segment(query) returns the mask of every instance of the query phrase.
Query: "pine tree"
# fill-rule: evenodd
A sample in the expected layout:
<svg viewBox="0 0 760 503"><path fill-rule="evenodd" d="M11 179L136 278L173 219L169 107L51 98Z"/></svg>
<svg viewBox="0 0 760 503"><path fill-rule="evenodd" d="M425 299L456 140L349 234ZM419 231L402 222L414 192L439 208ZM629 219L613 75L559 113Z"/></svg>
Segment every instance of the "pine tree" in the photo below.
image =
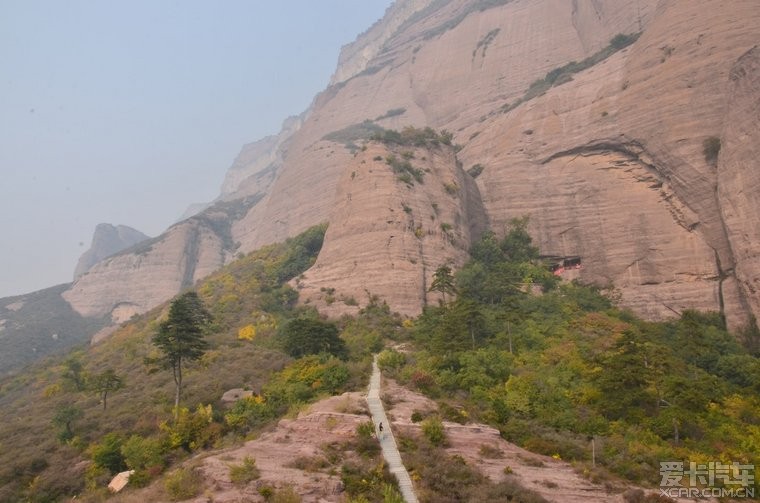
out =
<svg viewBox="0 0 760 503"><path fill-rule="evenodd" d="M437 269L434 274L432 283L428 291L439 291L442 295L442 301L445 306L446 303L446 294L452 295L456 294L456 288L454 284L454 278L450 267L444 264Z"/></svg>
<svg viewBox="0 0 760 503"><path fill-rule="evenodd" d="M182 368L187 362L200 359L208 347L204 332L211 320L211 316L195 291L189 291L177 297L171 304L168 318L159 325L158 331L153 338L153 342L161 351L163 355L150 363L157 363L163 368L172 370L175 384L175 421L178 416L180 400L183 382Z"/></svg>
<svg viewBox="0 0 760 503"><path fill-rule="evenodd" d="M108 369L103 372L92 377L90 384L91 389L100 395L101 400L103 404L103 410L105 410L107 406L107 397L110 392L118 391L124 387L124 383L122 377L117 375L112 369Z"/></svg>

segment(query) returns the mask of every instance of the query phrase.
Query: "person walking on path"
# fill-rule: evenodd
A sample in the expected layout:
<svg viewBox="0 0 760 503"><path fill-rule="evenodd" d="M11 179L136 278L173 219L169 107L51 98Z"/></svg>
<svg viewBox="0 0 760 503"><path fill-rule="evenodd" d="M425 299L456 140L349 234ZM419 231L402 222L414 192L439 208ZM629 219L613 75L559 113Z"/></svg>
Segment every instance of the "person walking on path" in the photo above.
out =
<svg viewBox="0 0 760 503"><path fill-rule="evenodd" d="M404 465L395 440L391 426L385 413L384 407L380 398L381 376L377 361L377 355L374 355L373 370L371 377L366 399L372 420L376 425L378 437L383 456L388 465L388 470L397 478L400 491L406 503L418 503L411 478ZM387 423L388 431L386 436L385 428L383 423Z"/></svg>

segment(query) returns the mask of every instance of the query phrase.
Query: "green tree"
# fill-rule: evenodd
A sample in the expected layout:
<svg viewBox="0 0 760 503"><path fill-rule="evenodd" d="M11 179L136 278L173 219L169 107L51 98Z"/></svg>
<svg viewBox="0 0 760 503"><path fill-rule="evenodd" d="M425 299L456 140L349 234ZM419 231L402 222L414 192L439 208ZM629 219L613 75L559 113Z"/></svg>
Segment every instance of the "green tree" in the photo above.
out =
<svg viewBox="0 0 760 503"><path fill-rule="evenodd" d="M174 409L175 421L178 417L183 380L182 367L188 362L199 359L204 353L208 347L208 343L205 339L205 331L212 318L195 291L188 291L175 299L170 306L168 318L161 323L157 332L153 338L153 344L158 347L163 355L148 363L155 363L166 369L172 369L175 386L175 405Z"/></svg>
<svg viewBox="0 0 760 503"><path fill-rule="evenodd" d="M506 235L500 244L500 248L510 261L517 262L528 262L538 259L539 255L539 249L532 244L532 239L527 230L529 219L527 216L520 218L515 218L510 221L509 229Z"/></svg>
<svg viewBox="0 0 760 503"><path fill-rule="evenodd" d="M122 437L115 433L109 433L104 436L100 442L92 447L92 456L93 462L97 465L107 469L113 474L119 473L127 468L122 452L122 448L124 441Z"/></svg>
<svg viewBox="0 0 760 503"><path fill-rule="evenodd" d="M111 369L104 370L104 372L97 374L90 379L89 386L92 390L99 394L103 405L103 410L106 410L107 406L107 397L110 392L118 391L124 387L123 379L119 376Z"/></svg>
<svg viewBox="0 0 760 503"><path fill-rule="evenodd" d="M317 319L301 317L291 321L283 327L284 343L285 352L296 359L306 355L324 353L331 354L342 359L347 358L347 348L345 342L338 336L338 329L335 324Z"/></svg>
<svg viewBox="0 0 760 503"><path fill-rule="evenodd" d="M75 406L71 405L61 405L56 411L52 420L53 424L61 429L59 432L58 437L61 442L66 442L72 439L74 435L72 424L83 416L82 410Z"/></svg>
<svg viewBox="0 0 760 503"><path fill-rule="evenodd" d="M464 325L470 337L473 351L476 349L476 343L477 335L484 331L485 319L477 303L471 300L464 300L457 302L454 312L458 320L460 325Z"/></svg>
<svg viewBox="0 0 760 503"><path fill-rule="evenodd" d="M432 283L428 291L436 291L442 294L442 303L446 305L446 295L447 293L452 296L456 294L456 288L454 283L454 279L451 268L447 265L444 264L437 268L434 274Z"/></svg>
<svg viewBox="0 0 760 503"><path fill-rule="evenodd" d="M160 440L156 438L144 438L138 435L133 435L123 443L121 447L121 453L128 468L134 470L144 470L151 467L162 467L164 463L164 449Z"/></svg>
<svg viewBox="0 0 760 503"><path fill-rule="evenodd" d="M76 356L72 356L64 362L64 369L61 377L77 391L84 391L86 387L86 375L82 363Z"/></svg>
<svg viewBox="0 0 760 503"><path fill-rule="evenodd" d="M645 408L652 409L657 401L648 388L652 380L653 370L648 364L645 344L641 343L634 330L626 330L615 343L613 348L602 356L600 363L603 370L596 378L596 385L601 392L599 407L600 411L609 419L619 419L625 417L636 417L641 418L646 412Z"/></svg>

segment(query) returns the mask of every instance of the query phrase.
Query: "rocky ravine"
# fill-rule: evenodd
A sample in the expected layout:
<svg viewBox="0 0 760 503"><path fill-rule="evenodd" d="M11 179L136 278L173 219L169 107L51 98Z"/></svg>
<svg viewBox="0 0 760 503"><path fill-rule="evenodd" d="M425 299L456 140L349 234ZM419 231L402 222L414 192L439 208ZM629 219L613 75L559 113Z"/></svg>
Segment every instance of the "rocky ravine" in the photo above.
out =
<svg viewBox="0 0 760 503"><path fill-rule="evenodd" d="M652 320L674 316L688 308L723 310L732 328L746 324L748 314L760 315L759 233L756 165L758 101L757 51L760 5L754 0L737 0L727 4L716 0L584 0L422 1L398 0L385 17L344 50L332 83L294 124L287 124L280 136L245 148L228 178L222 201L256 196L248 211L230 215L227 240L192 219L171 228L146 252L120 255L102 262L78 280L64 296L77 311L88 316L111 314L115 320L149 309L235 255L293 235L323 221L331 224L318 264L304 276L301 300L319 302L321 288L333 288L363 304L367 291L384 296L393 309L412 315L424 304L431 270L445 262L462 263L473 223L485 221L498 232L514 216L531 215L530 230L544 254L583 257L581 279L619 288L623 303ZM381 169L369 171L374 156L354 152L329 134L369 119L384 127L398 129L406 125L451 130L462 148L457 155L465 170L479 163L484 169L474 183L444 159L411 191ZM552 70L599 53L616 34L640 34L635 43L580 71L571 70L542 93L529 99L525 90ZM457 238L447 244L423 209L434 201L447 213ZM450 202L436 189L454 178L468 198ZM713 138L721 143L717 160L705 158L703 143ZM432 233L417 241L408 226L423 223ZM329 306L331 313L350 311L353 307L337 302ZM402 202L413 208L410 216L400 208Z"/></svg>

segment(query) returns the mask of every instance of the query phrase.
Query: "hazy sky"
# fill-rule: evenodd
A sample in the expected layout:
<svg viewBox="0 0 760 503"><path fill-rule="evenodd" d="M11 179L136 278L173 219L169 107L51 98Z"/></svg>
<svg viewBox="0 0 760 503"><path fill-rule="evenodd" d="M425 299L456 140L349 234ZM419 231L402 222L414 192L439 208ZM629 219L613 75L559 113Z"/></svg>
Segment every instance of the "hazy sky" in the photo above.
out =
<svg viewBox="0 0 760 503"><path fill-rule="evenodd" d="M77 259L89 246L96 223L126 224L154 237L176 220L190 203L209 201L217 196L225 172L243 144L278 131L284 118L305 111L315 94L324 88L336 66L339 49L380 18L392 0L111 0L0 0L0 233L0 298L71 281Z"/></svg>

